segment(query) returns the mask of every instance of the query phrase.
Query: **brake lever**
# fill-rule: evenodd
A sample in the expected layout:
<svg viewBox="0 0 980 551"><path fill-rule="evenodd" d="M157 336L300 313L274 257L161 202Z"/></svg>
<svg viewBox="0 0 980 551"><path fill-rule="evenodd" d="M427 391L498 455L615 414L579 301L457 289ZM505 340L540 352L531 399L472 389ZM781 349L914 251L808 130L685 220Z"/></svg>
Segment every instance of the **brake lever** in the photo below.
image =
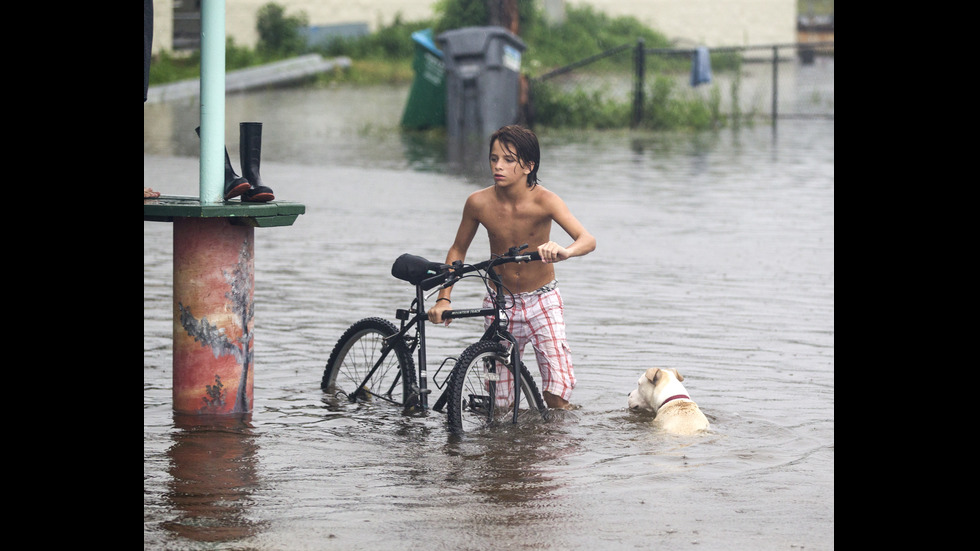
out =
<svg viewBox="0 0 980 551"><path fill-rule="evenodd" d="M452 286L462 278L462 276L458 275L458 271L462 268L463 264L461 260L456 260L449 266L450 270L446 277L446 281L441 285L440 284L440 289L444 289Z"/></svg>

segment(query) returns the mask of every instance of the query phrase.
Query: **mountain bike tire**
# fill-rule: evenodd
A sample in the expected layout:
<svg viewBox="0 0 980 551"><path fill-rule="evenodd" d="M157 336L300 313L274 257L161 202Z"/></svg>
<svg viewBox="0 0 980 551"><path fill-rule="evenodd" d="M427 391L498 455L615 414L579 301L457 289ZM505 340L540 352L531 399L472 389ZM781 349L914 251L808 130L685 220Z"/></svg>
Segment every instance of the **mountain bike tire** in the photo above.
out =
<svg viewBox="0 0 980 551"><path fill-rule="evenodd" d="M546 408L541 394L533 378L522 361L519 368L521 400L506 399L502 396L513 392L513 381L509 377L509 353L503 345L494 341L480 341L471 345L461 354L450 375L447 413L449 430L454 433L460 434L498 423L511 423L514 417L514 403L522 409L518 413L518 417L528 412L544 415ZM506 382L499 383L501 393L497 392L499 373L505 372ZM491 399L497 394L501 394L501 399Z"/></svg>
<svg viewBox="0 0 980 551"><path fill-rule="evenodd" d="M413 359L404 342L389 338L399 332L391 322L381 318L364 318L350 326L342 335L333 349L325 366L321 382L321 389L326 392L345 397L351 401L367 402L382 401L407 409L411 408L417 401L415 367ZM379 367L366 383L358 388L385 352L386 339L391 346Z"/></svg>

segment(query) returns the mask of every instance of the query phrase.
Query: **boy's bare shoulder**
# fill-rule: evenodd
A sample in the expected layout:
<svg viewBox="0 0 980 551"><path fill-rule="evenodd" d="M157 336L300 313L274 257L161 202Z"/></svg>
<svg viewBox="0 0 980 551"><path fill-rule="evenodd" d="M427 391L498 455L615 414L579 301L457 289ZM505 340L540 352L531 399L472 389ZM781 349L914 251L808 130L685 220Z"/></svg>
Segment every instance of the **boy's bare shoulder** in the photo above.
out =
<svg viewBox="0 0 980 551"><path fill-rule="evenodd" d="M538 184L531 190L537 192L541 198L551 198L558 197L556 193L541 185L542 184Z"/></svg>
<svg viewBox="0 0 980 551"><path fill-rule="evenodd" d="M485 188L479 190L473 191L467 198L464 205L464 214L478 220L482 219L487 211L493 208L492 203L493 199L492 192L492 188Z"/></svg>
<svg viewBox="0 0 980 551"><path fill-rule="evenodd" d="M564 202L558 194L545 188L538 184L535 188L536 193L535 200L542 205L549 206L559 205Z"/></svg>
<svg viewBox="0 0 980 551"><path fill-rule="evenodd" d="M492 187L487 187L472 192L467 198L466 202L468 205L475 206L483 205L492 199Z"/></svg>

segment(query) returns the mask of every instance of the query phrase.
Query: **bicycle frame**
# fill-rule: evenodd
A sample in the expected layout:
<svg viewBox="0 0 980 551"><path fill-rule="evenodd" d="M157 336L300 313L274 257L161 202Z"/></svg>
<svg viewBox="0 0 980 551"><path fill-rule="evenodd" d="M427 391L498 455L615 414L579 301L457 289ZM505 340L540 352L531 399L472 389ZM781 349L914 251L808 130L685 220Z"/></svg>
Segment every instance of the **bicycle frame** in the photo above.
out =
<svg viewBox="0 0 980 551"><path fill-rule="evenodd" d="M506 300L502 281L494 268L492 261L485 269L486 275L494 286L494 307L477 309L446 311L443 315L449 319L482 316L492 316L491 321L480 340L508 341L511 356L509 368L512 372L512 376L514 388L514 396L516 401L513 422L517 422L520 397L520 376L519 372L520 360L516 338L507 330L506 315Z"/></svg>
<svg viewBox="0 0 980 551"><path fill-rule="evenodd" d="M396 318L401 321L400 330L390 339L401 339L411 354L417 350L418 387L411 390L417 396L420 409L424 411L428 409L428 396L431 392L428 385L425 325L428 317L424 307L425 291L433 287L433 282L440 282L442 287L452 286L467 274L483 271L494 287L494 307L444 311L443 316L447 319L491 316L491 322L479 340L509 341L511 355L510 368L513 372L515 400L520 400L519 353L516 338L506 329L506 300L502 281L494 268L498 263L523 262L540 259L536 253L517 255L525 246L512 248L506 256L492 259L473 265L463 266L461 262L455 263L451 273L442 273L415 283L416 297L410 310L396 309ZM444 390L432 408L439 412L445 404L448 395ZM392 348L388 346L365 380L370 379ZM417 333L413 336L408 335L414 326ZM514 421L517 421L517 406L514 410Z"/></svg>

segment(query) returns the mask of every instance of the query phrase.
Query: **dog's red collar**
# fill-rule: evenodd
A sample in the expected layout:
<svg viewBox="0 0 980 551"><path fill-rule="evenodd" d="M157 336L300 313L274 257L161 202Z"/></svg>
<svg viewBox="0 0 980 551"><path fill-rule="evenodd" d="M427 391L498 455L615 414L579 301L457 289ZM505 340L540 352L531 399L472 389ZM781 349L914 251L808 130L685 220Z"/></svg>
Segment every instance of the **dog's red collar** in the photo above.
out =
<svg viewBox="0 0 980 551"><path fill-rule="evenodd" d="M671 401L677 399L686 399L690 400L690 397L687 395L675 395L670 397L663 402L662 402L660 406L661 408L666 404Z"/></svg>

